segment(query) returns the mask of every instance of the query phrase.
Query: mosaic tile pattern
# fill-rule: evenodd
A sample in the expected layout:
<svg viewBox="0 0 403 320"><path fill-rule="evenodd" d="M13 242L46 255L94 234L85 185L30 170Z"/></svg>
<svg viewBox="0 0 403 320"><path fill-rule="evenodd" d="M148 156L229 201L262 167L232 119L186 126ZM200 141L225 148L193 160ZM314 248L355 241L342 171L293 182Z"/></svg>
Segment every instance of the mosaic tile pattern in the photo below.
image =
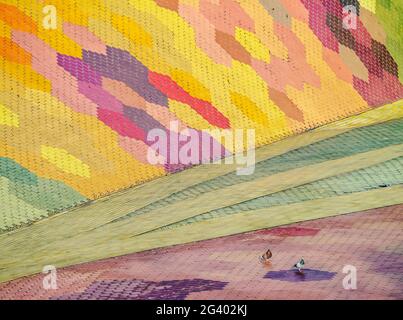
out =
<svg viewBox="0 0 403 320"><path fill-rule="evenodd" d="M0 0L0 196L9 216L5 229L10 230L68 208L185 168L185 165L150 165L145 158L150 143L146 139L148 131L155 127L171 133L170 121L178 121L178 130L192 128L196 130L250 128L256 129L257 147L294 134L403 98L400 25L403 9L401 1L383 0L341 1L309 0L156 0L133 1L91 0L52 1L56 20L56 29L46 29L53 8L43 11L48 2L39 0ZM343 6L353 4L357 10L356 29L343 28ZM225 144L221 156L234 151ZM219 147L221 142L213 137L214 143Z"/></svg>
<svg viewBox="0 0 403 320"><path fill-rule="evenodd" d="M401 138L403 107L400 101L283 140L277 143L264 146L256 150L257 163L255 173L251 176L238 176L234 174L235 166L200 166L144 184L139 188L132 188L108 198L88 204L33 225L16 232L0 235L0 283L39 272L50 261L59 267L173 245L198 241L293 223L397 204L402 196L402 163L403 151ZM0 218L0 226L13 225L14 212L6 208ZM28 174L21 169L21 179L35 182Z"/></svg>
<svg viewBox="0 0 403 320"><path fill-rule="evenodd" d="M403 143L403 118L391 121L370 126L354 129L331 138L322 140L263 161L256 163L254 175L238 175L234 172L212 179L198 183L186 189L154 202L149 205L130 213L118 220L123 220L136 215L145 214L155 209L164 207L170 204L196 197L204 193L221 190L226 187L297 168L342 158L392 145ZM298 194L312 193L304 199L318 197L335 196L343 193L356 192L366 189L377 188L381 185L386 184L390 185L403 183L402 159L396 159L384 164L377 165L372 168L366 168L359 171L345 174L341 177L334 177L321 181L315 182L308 186L302 186L298 189L286 190L282 193L252 200L232 207L223 207L212 213L206 213L205 217L211 217L219 214L236 212L253 209L259 206L268 206L285 204L304 200ZM196 220L204 217L192 218L189 222Z"/></svg>
<svg viewBox="0 0 403 320"><path fill-rule="evenodd" d="M54 299L61 300L161 300L168 296L168 300L184 300L190 293L206 291L221 290L225 287L226 282L212 281L200 279L191 279L189 280L179 280L155 282L137 280L107 281L95 282L82 293L58 297Z"/></svg>
<svg viewBox="0 0 403 320"><path fill-rule="evenodd" d="M155 250L77 265L58 270L58 290L42 290L42 274L23 278L6 283L0 284L0 299L159 299L362 299L403 299L402 281L403 255L403 213L403 205L388 207L301 223L162 249ZM343 278L347 275L342 272L344 265L354 265L357 269L357 290L345 290L342 285ZM291 270L293 265L302 255L305 260L306 266L304 281ZM267 248L271 249L273 256L270 264L262 265L258 258Z"/></svg>
<svg viewBox="0 0 403 320"><path fill-rule="evenodd" d="M394 185L403 185L403 157L399 157L380 164L359 170L320 180L310 183L246 201L230 206L222 207L170 225L162 227L160 230L170 229L197 222L233 214L277 206L282 206L315 199L322 199L340 196L345 194L363 192L369 190L384 188L388 188Z"/></svg>

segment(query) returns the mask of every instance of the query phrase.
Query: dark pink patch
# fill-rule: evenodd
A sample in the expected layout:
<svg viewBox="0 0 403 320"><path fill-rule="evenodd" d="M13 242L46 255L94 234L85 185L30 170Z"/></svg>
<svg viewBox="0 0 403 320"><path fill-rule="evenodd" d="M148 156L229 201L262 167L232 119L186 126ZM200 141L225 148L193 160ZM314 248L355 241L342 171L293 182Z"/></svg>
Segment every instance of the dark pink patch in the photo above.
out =
<svg viewBox="0 0 403 320"><path fill-rule="evenodd" d="M221 128L229 128L230 126L229 120L221 113L209 102L195 98L190 95L182 88L168 76L149 71L148 75L148 79L150 83L164 94L169 98L189 105L205 119L211 124Z"/></svg>
<svg viewBox="0 0 403 320"><path fill-rule="evenodd" d="M386 103L395 101L399 99L403 96L403 87L400 83L398 79L386 71L382 70L382 78L370 73L368 82L362 80L354 76L353 81L354 87L367 102L371 106L377 106L382 105Z"/></svg>
<svg viewBox="0 0 403 320"><path fill-rule="evenodd" d="M98 118L107 125L115 131L119 133L119 135L128 137L133 138L139 140L145 141L146 135L144 131L139 127L120 113L114 112L109 110L98 108Z"/></svg>
<svg viewBox="0 0 403 320"><path fill-rule="evenodd" d="M309 13L309 25L310 27L323 44L326 47L334 51L338 52L339 45L337 40L335 36L331 32L326 24L327 14L327 9L323 5L323 4L317 1L306 0L302 0L303 5L308 9Z"/></svg>

